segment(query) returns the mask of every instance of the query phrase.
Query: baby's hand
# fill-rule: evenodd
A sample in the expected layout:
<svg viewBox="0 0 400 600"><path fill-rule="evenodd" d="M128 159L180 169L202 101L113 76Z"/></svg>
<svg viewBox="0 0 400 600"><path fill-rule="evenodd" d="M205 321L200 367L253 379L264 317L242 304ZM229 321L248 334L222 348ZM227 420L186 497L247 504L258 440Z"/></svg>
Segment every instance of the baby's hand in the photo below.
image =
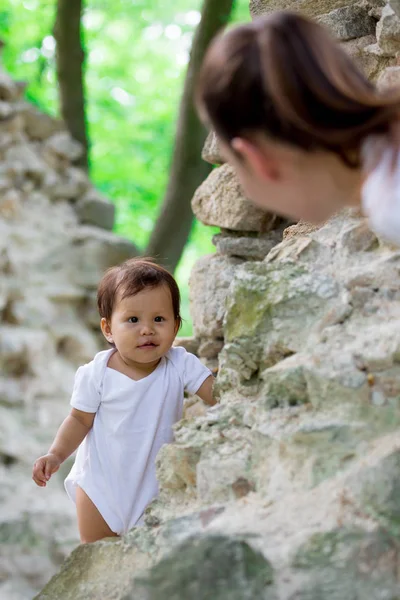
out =
<svg viewBox="0 0 400 600"><path fill-rule="evenodd" d="M49 453L37 459L34 464L32 478L38 486L45 487L47 482L54 473L58 471L62 461L54 454Z"/></svg>

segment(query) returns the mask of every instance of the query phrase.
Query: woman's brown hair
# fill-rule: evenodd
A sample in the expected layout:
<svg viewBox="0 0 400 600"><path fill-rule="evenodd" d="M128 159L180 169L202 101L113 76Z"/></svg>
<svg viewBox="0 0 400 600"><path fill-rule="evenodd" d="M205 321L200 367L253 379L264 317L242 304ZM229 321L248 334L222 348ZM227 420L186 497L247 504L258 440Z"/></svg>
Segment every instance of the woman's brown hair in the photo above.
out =
<svg viewBox="0 0 400 600"><path fill-rule="evenodd" d="M197 92L197 105L202 116L215 130L219 137L229 143L236 137L245 137L259 131L278 141L289 143L307 151L326 150L337 154L350 166L358 166L360 144L367 134L389 132L392 124L400 116L400 92L393 90L379 92L358 69L350 58L324 27L296 13L280 11L235 28L215 40L208 51L201 70Z"/></svg>
<svg viewBox="0 0 400 600"><path fill-rule="evenodd" d="M121 299L135 295L146 288L153 288L164 285L168 287L170 291L174 316L180 328L182 320L180 314L180 294L178 286L174 278L166 269L159 265L149 258L132 258L117 266L112 267L106 271L99 284L97 295L97 303L100 317L110 320L119 292L121 295Z"/></svg>

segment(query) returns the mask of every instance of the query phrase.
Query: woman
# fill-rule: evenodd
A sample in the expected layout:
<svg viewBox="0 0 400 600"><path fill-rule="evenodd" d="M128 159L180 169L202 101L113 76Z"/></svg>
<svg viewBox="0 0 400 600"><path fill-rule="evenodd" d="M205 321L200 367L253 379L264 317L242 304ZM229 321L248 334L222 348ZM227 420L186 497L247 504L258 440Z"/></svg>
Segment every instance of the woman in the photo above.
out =
<svg viewBox="0 0 400 600"><path fill-rule="evenodd" d="M200 76L197 97L197 104L203 120L214 128L219 136L222 156L234 166L246 194L259 206L292 218L321 223L346 205L361 205L373 229L388 240L400 243L400 170L398 154L399 139L400 92L395 90L378 91L355 66L350 58L323 27L299 15L288 12L278 12L231 30L214 41L206 56Z"/></svg>

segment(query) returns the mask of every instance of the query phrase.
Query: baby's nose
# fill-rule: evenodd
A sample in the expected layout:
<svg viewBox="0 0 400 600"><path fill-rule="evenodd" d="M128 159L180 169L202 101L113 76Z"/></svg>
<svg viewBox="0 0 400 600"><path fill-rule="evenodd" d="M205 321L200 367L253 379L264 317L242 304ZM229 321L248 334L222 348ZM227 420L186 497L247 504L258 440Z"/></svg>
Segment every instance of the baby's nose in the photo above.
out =
<svg viewBox="0 0 400 600"><path fill-rule="evenodd" d="M143 323L141 330L142 335L148 335L153 334L154 330L152 324L147 323Z"/></svg>

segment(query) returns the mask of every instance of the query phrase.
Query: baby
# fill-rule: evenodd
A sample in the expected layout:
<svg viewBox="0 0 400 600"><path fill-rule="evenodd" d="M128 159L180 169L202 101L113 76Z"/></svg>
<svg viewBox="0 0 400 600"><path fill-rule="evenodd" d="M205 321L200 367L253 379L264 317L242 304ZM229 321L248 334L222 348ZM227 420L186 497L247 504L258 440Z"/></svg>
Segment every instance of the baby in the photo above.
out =
<svg viewBox="0 0 400 600"><path fill-rule="evenodd" d="M162 445L173 441L173 426L182 416L184 391L198 395L206 404L213 404L212 392L213 375L195 356L181 347L171 347L181 324L179 289L173 277L164 268L147 259L132 259L107 271L99 284L97 297L103 335L113 348L98 353L91 362L79 368L76 374L71 401L72 410L60 427L47 454L37 459L33 468L33 479L38 486L44 486L67 458L79 447L74 465L65 482L66 491L76 505L81 542L92 542L110 536L121 535L142 521L145 508L158 492L155 467L155 459Z"/></svg>

